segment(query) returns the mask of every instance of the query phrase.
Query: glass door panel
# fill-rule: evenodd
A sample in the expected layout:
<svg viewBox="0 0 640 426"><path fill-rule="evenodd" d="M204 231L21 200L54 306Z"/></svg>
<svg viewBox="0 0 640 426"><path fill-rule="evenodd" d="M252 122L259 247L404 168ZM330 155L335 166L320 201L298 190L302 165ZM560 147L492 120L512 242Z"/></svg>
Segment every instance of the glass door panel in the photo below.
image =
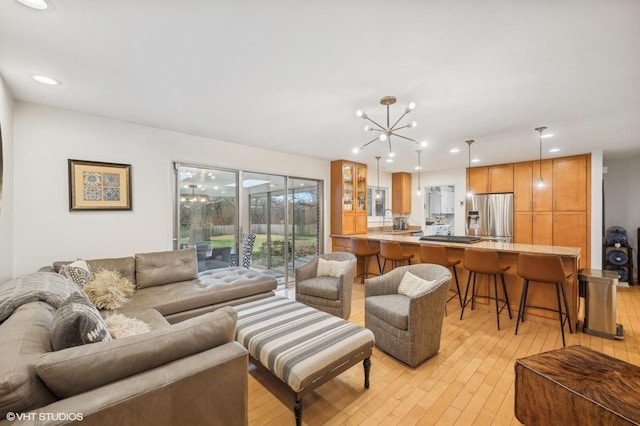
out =
<svg viewBox="0 0 640 426"><path fill-rule="evenodd" d="M295 269L305 264L320 253L321 216L320 212L321 200L321 181L298 178L290 178L289 183L289 237L290 247L289 270L292 280Z"/></svg>
<svg viewBox="0 0 640 426"><path fill-rule="evenodd" d="M256 238L252 252L251 266L272 271L277 278L285 277L286 252L287 248L286 233L286 180L284 176L246 172L242 176L243 190L248 200L248 228L250 233L255 234Z"/></svg>
<svg viewBox="0 0 640 426"><path fill-rule="evenodd" d="M175 168L176 172L177 206L177 235L174 248L178 249L196 247L198 258L198 271L227 267L234 263L234 257L237 252L238 244L238 205L237 186L238 176L237 172L181 164L177 163Z"/></svg>
<svg viewBox="0 0 640 426"><path fill-rule="evenodd" d="M356 189L356 193L357 199L354 208L358 210L356 211L363 212L367 210L367 165L362 165L356 164L356 183L355 181Z"/></svg>

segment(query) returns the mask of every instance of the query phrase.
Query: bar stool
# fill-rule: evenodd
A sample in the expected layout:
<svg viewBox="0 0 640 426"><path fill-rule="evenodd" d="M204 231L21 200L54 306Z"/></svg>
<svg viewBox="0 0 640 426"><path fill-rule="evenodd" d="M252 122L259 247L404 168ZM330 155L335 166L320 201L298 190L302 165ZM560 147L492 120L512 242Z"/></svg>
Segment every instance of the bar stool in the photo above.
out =
<svg viewBox="0 0 640 426"><path fill-rule="evenodd" d="M573 274L566 275L563 266L561 258L556 255L536 255L520 253L518 261L518 274L523 280L523 286L519 308L515 333L517 335L520 321L524 322L525 308L530 307L547 310L554 312L558 312L562 337L563 346L566 346L565 341L564 326L565 322L569 322L569 331L573 334L573 329L570 317L565 285L567 280ZM529 285L530 281L547 284L554 284L556 288L557 310L552 308L530 305L526 305ZM564 302L565 313L563 314L560 294L561 292Z"/></svg>
<svg viewBox="0 0 640 426"><path fill-rule="evenodd" d="M460 290L456 267L461 262L460 260L454 261L450 261L447 256L446 247L433 245L424 244L420 246L420 262L437 264L451 269L455 279L456 290L449 290L455 292L447 299L447 303L457 295L462 308L462 295Z"/></svg>
<svg viewBox="0 0 640 426"><path fill-rule="evenodd" d="M497 323L498 330L500 330L499 313L507 306L510 320L512 317L510 305L507 289L504 278L504 274L511 266L502 267L499 263L497 251L472 249L466 248L464 255L464 268L469 271L462 307L460 319L462 320L465 308L471 301L471 310L475 309L475 297L491 299L495 300ZM492 298L490 288L488 296L476 295L476 277L478 273L489 275L493 275L494 287L494 295ZM500 275L501 279L504 296L504 300L499 298L497 282L497 275ZM473 274L473 285L471 299L467 299L470 281ZM499 308L498 302L501 301L505 303Z"/></svg>
<svg viewBox="0 0 640 426"><path fill-rule="evenodd" d="M407 255L403 251L399 242L395 241L380 241L380 255L384 260L382 271L384 272L386 265L387 260L390 260L392 263L392 269L394 269L397 265L401 265L402 262L407 261L410 266L411 264L411 260L414 256L414 254Z"/></svg>
<svg viewBox="0 0 640 426"><path fill-rule="evenodd" d="M378 275L382 275L382 270L379 256L380 252L380 248L372 248L369 244L369 240L362 238L351 238L351 251L358 259L363 258L363 273L359 274L354 277L354 280L361 276L363 277L363 281L369 275L376 275L376 274L368 272L368 258L372 256L376 256L378 267Z"/></svg>

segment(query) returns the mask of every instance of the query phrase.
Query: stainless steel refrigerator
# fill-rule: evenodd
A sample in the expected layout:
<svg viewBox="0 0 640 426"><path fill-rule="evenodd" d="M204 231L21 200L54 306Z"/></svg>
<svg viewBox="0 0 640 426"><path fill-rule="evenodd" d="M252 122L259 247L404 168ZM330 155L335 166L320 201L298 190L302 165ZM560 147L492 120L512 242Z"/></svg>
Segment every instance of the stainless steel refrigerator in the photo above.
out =
<svg viewBox="0 0 640 426"><path fill-rule="evenodd" d="M501 194L480 194L467 197L466 204L466 211L467 215L466 226L466 235L475 236L502 241L511 242L513 237L513 193L503 193Z"/></svg>

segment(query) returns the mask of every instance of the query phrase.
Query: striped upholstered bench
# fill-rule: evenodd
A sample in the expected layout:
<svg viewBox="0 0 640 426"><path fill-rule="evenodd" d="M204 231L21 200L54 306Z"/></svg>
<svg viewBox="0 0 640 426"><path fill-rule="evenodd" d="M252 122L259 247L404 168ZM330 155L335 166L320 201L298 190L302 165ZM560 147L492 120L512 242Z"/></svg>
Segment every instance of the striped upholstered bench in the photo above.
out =
<svg viewBox="0 0 640 426"><path fill-rule="evenodd" d="M294 411L297 425L301 425L302 413L302 398L306 394L363 360L364 370L364 387L369 388L370 357L374 343L374 336L370 330L332 315L280 296L275 296L233 307L239 312L235 339L247 349L254 363L265 368L287 385L295 395Z"/></svg>

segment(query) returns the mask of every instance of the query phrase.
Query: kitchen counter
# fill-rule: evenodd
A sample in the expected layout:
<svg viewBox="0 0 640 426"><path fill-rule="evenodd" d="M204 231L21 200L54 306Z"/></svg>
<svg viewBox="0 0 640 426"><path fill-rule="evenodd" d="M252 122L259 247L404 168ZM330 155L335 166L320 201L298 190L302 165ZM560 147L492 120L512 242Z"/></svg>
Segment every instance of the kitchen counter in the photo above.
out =
<svg viewBox="0 0 640 426"><path fill-rule="evenodd" d="M470 244L447 242L423 241L417 236L377 232L355 235L331 235L333 251L350 251L350 238L367 238L372 246L379 245L380 241L396 241L400 243L404 251L414 255L413 263L420 263L420 245L438 245L446 247L450 260L462 260L457 269L461 289L464 293L468 274L463 266L464 249L469 248L484 250L492 250L497 252L501 265L511 266L505 274L505 281L507 285L513 317L511 324L515 329L515 320L520 299L522 284L522 280L517 274L519 253L542 254L557 255L561 257L567 275L572 274L567 283L567 296L569 300L571 320L577 325L578 288L577 273L580 267L581 248L511 243L492 241L482 241ZM555 286L537 285L529 287L528 303L541 306L557 309ZM557 313L539 309L529 308L527 312L527 318L557 324ZM479 276L477 284L477 294L487 294L489 283L486 276ZM368 259L368 271L374 271L378 270L375 256ZM489 306L486 301L479 299L476 305L480 309L491 310L493 305ZM362 271L364 265L359 258L358 265L358 274ZM389 261L385 273L390 270ZM508 315L505 310L501 315ZM451 285L455 289L455 282Z"/></svg>
<svg viewBox="0 0 640 426"><path fill-rule="evenodd" d="M563 256L579 257L581 248L525 244L511 243L492 241L488 240L470 244L449 242L423 241L418 236L405 235L385 232L383 233L372 233L356 235L329 235L333 238L353 238L351 237L365 238L372 241L397 241L403 244L415 244L413 245L426 244L443 245L447 247L468 248L493 250L501 252L518 253L543 254L551 254ZM399 231L405 233L410 231Z"/></svg>

